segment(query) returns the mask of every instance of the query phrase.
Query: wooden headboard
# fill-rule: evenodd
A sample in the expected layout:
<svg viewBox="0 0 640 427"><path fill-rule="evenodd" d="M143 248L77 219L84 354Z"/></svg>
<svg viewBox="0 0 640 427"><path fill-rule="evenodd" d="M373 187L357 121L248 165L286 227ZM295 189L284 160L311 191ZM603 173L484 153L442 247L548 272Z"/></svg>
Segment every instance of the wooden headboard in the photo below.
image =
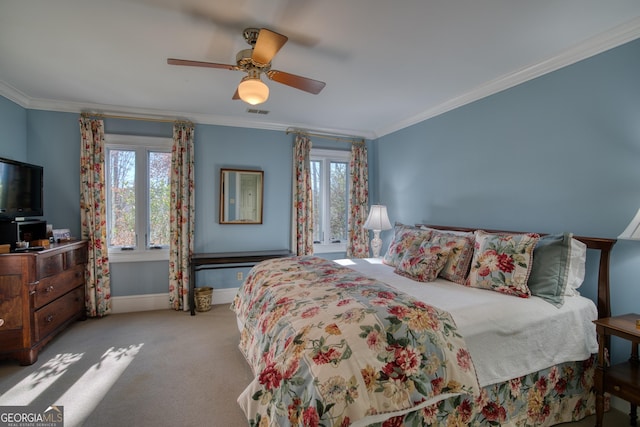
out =
<svg viewBox="0 0 640 427"><path fill-rule="evenodd" d="M597 300L598 318L611 317L610 298L610 285L609 281L610 261L610 255L612 248L617 240L613 239L591 237L579 236L572 236L586 244L588 249L599 250L599 262ZM422 226L447 231L447 230L454 231L473 232L479 228L460 227L424 224L416 224L416 226ZM522 232L486 229L482 228L482 230L492 233L522 233ZM538 234L545 235L543 232Z"/></svg>

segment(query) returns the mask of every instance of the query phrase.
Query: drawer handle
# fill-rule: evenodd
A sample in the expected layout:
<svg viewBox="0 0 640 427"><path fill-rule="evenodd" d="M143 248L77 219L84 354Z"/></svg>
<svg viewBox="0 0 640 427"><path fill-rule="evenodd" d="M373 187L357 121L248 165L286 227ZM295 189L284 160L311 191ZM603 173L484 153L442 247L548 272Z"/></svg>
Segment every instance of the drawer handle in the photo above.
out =
<svg viewBox="0 0 640 427"><path fill-rule="evenodd" d="M40 282L39 281L36 281L29 283L29 295L33 295L36 293L36 289Z"/></svg>
<svg viewBox="0 0 640 427"><path fill-rule="evenodd" d="M48 315L45 320L47 323L51 323L53 321L54 317L53 315Z"/></svg>
<svg viewBox="0 0 640 427"><path fill-rule="evenodd" d="M46 293L49 293L54 291L54 287L55 286L52 285L48 286L45 290Z"/></svg>
<svg viewBox="0 0 640 427"><path fill-rule="evenodd" d="M621 386L616 385L613 387L614 391L619 392L621 388L619 387Z"/></svg>
<svg viewBox="0 0 640 427"><path fill-rule="evenodd" d="M5 322L4 319L0 318L0 327L1 327L3 326Z"/></svg>

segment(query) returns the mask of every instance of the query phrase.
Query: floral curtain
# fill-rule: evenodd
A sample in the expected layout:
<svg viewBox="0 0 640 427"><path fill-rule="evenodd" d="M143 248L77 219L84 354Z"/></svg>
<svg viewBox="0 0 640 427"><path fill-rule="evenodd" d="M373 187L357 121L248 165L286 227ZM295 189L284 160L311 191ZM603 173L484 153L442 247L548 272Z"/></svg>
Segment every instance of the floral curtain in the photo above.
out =
<svg viewBox="0 0 640 427"><path fill-rule="evenodd" d="M292 214L292 247L297 255L309 255L313 254L313 201L311 184L310 163L310 152L312 143L309 138L303 135L297 135L294 143L293 160L294 179L292 201L293 199Z"/></svg>
<svg viewBox="0 0 640 427"><path fill-rule="evenodd" d="M195 212L194 181L194 125L183 123L175 123L173 129L173 141L171 167L170 224L169 280L170 306L176 310L190 310L188 298L190 275L190 258L193 251L194 221Z"/></svg>
<svg viewBox="0 0 640 427"><path fill-rule="evenodd" d="M353 143L350 164L350 207L348 223L349 236L348 237L346 257L350 258L364 258L369 256L369 232L363 228L367 218L368 198L368 173L367 150L363 140L362 142Z"/></svg>
<svg viewBox="0 0 640 427"><path fill-rule="evenodd" d="M107 244L105 181L105 173L104 124L102 120L94 120L82 116L79 121L81 138L80 163L80 193L81 233L82 239L88 241L88 260L86 274L86 311L88 317L101 317L111 313L111 300L109 262Z"/></svg>

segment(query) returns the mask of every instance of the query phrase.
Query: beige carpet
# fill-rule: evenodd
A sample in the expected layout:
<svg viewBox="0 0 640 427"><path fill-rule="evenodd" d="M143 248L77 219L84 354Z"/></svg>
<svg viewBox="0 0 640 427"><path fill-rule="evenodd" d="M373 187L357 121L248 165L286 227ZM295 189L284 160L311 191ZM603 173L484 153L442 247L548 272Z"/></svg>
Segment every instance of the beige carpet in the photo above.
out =
<svg viewBox="0 0 640 427"><path fill-rule="evenodd" d="M65 427L84 426L247 426L245 417L235 400L251 379L251 372L237 347L238 337L234 316L227 305L215 305L211 311L191 316L187 313L168 310L114 315L75 323L46 346L33 366L22 367L13 361L0 361L0 405L31 405L42 407L57 404L65 406ZM628 418L617 410L605 416L605 427L628 426ZM594 426L592 417L579 423L570 423L562 426Z"/></svg>

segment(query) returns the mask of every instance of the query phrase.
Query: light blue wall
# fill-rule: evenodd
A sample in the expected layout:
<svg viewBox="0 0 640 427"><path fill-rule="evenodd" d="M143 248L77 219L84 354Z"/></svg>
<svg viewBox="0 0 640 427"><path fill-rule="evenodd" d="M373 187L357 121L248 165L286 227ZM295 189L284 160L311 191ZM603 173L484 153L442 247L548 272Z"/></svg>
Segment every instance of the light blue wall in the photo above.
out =
<svg viewBox="0 0 640 427"><path fill-rule="evenodd" d="M5 98L0 96L0 157L8 158L19 161L27 162L27 139L26 116L26 110L13 102Z"/></svg>
<svg viewBox="0 0 640 427"><path fill-rule="evenodd" d="M630 43L442 115L378 139L377 177L381 202L387 204L391 220L408 223L423 222L437 224L546 232L570 231L580 235L614 238L624 229L640 206L640 52L640 39ZM611 260L612 310L614 314L640 312L640 242L619 241L614 248ZM593 299L596 291L595 282L584 284L583 293ZM588 267L592 277L597 267L591 254ZM382 234L388 243L391 232ZM628 348L622 354L627 358Z"/></svg>
<svg viewBox="0 0 640 427"><path fill-rule="evenodd" d="M72 236L80 237L80 213L79 209L80 189L79 149L80 145L78 114L35 110L27 110L28 162L44 166L44 219L55 228L69 228Z"/></svg>
<svg viewBox="0 0 640 427"><path fill-rule="evenodd" d="M149 294L164 294L168 293L168 286L169 266L167 261L156 261L152 262L140 262L110 263L111 283L112 296L116 297Z"/></svg>
<svg viewBox="0 0 640 427"><path fill-rule="evenodd" d="M250 250L285 249L289 248L290 234L291 165L292 161L291 137L282 132L217 126L196 126L196 169L195 174L196 194L201 196L196 199L196 225L195 252L224 252ZM219 224L219 193L221 168L264 170L264 191L263 224L259 225L243 224Z"/></svg>
<svg viewBox="0 0 640 427"><path fill-rule="evenodd" d="M610 236L619 233L621 224L629 220L640 204L640 170L636 163L640 150L640 87L637 77L640 66L640 40L632 43L384 137L379 140L380 195L390 206L390 214L398 220L445 221L454 223L472 218L481 226L517 227L524 224L552 231L569 227L579 233L599 232Z"/></svg>

